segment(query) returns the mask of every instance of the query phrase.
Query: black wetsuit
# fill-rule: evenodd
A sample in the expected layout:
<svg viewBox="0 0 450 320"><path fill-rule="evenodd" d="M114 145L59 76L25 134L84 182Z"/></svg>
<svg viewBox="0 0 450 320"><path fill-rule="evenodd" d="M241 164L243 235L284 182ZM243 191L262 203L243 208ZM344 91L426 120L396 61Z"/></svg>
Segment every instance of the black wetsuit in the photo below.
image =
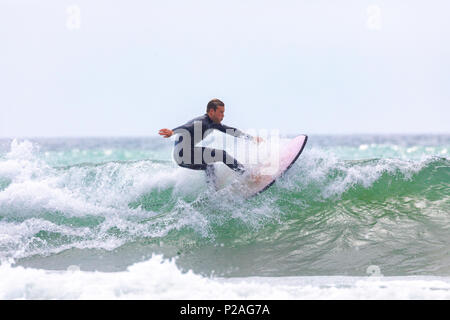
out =
<svg viewBox="0 0 450 320"><path fill-rule="evenodd" d="M175 160L179 166L196 170L206 170L206 172L213 170L213 162L222 162L235 171L242 173L245 171L243 165L229 155L226 151L222 150L204 147L194 146L204 139L213 130L217 130L230 135L247 139L252 139L253 137L235 128L218 123L214 123L207 114L193 119L181 126L172 129L175 134L179 134L175 142L174 155ZM185 139L190 139L190 141L185 141Z"/></svg>

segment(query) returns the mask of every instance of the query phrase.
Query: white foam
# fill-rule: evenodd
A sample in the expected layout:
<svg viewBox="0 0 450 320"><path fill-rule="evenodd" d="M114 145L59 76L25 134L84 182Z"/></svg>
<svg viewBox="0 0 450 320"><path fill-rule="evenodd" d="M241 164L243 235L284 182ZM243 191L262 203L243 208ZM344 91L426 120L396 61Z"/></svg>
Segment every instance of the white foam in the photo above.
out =
<svg viewBox="0 0 450 320"><path fill-rule="evenodd" d="M320 277L278 277L220 278L206 278L191 272L183 273L177 267L174 260L165 260L158 254L147 261L132 265L125 271L112 273L79 271L78 267L73 265L66 271L56 271L18 267L13 267L8 263L3 263L0 267L0 299L195 299L335 299L450 299L450 278L446 277L346 277L342 276Z"/></svg>
<svg viewBox="0 0 450 320"><path fill-rule="evenodd" d="M38 147L31 142L27 140L26 140L22 142L17 141L17 139L14 139L11 143L11 149L9 153L7 153L6 158L9 159L17 159L28 160L33 158L34 157L34 153L38 150Z"/></svg>
<svg viewBox="0 0 450 320"><path fill-rule="evenodd" d="M0 213L9 220L0 222L0 245L4 248L0 255L0 259L11 258L21 258L36 254L55 254L71 248L101 248L107 250L112 250L124 244L131 237L163 237L171 230L190 226L204 236L208 235L209 222L203 215L195 210L192 205L182 200L181 197L193 193L198 196L204 187L204 172L187 170L149 161L140 161L125 163L112 162L94 165L80 165L67 168L53 168L38 159L32 144L28 142L19 143L13 142L7 158L0 161L0 176L11 181L0 192ZM172 211L157 219L141 223L141 221L153 217L156 213L147 211L139 207L135 209L129 207L129 203L154 189L165 189L174 187L174 197L179 198ZM79 228L72 226L63 227L41 219L47 213L52 213L70 218L77 217L100 216L99 224L88 228ZM64 243L44 242L37 234L41 231L56 233L72 240ZM123 235L119 238L110 236L110 228L118 228Z"/></svg>
<svg viewBox="0 0 450 320"><path fill-rule="evenodd" d="M9 220L0 222L0 244L3 248L0 258L20 258L35 254L57 253L72 248L100 248L111 250L127 242L127 234L131 237L151 237L164 236L171 230L190 226L203 235L208 235L208 220L190 205L179 198L172 212L168 213L154 221L139 222L154 216L156 213L147 211L139 207L135 209L129 207L129 203L154 189L165 189L173 187L174 197L178 198L193 193L198 197L204 187L204 173L180 168L150 161L140 161L125 163L112 162L94 165L79 165L66 168L53 168L40 160L32 143L26 141L21 143L14 140L6 158L0 160L0 177L10 180L0 192L0 213ZM42 215L50 212L67 217L76 217L99 216L105 218L99 224L86 230L70 226L61 227L41 219ZM35 235L41 231L51 232L71 237L70 243L54 245L45 243L41 246L32 245L43 241ZM109 236L110 228L118 228L124 235L119 239Z"/></svg>
<svg viewBox="0 0 450 320"><path fill-rule="evenodd" d="M334 154L320 149L313 148L298 161L296 167L300 169L301 174L297 176L294 184L304 186L308 184L317 185L321 189L320 197L327 198L341 195L353 187L358 185L365 188L369 188L386 173L390 175L400 173L405 180L411 179L412 176L426 166L429 162L435 159L431 156L424 156L419 160L389 159L382 159L353 162L341 160Z"/></svg>
<svg viewBox="0 0 450 320"><path fill-rule="evenodd" d="M62 169L52 168L38 158L35 152L38 148L28 141L20 143L15 140L11 144L11 150L7 155L6 159L0 162L0 177L10 180L9 185L0 191L0 206L3 212L21 212L26 215L28 209L31 214L40 210L57 210L69 215L101 214L108 215L118 212L128 214L132 212L142 214L141 210L130 210L128 204L153 189L165 189L173 186L176 192L180 194L198 193L204 186L204 177L203 172L192 171L147 161L142 161L126 163L117 163L113 162L91 166L74 166Z"/></svg>
<svg viewBox="0 0 450 320"><path fill-rule="evenodd" d="M370 147L366 144L363 144L359 146L359 150L366 150Z"/></svg>

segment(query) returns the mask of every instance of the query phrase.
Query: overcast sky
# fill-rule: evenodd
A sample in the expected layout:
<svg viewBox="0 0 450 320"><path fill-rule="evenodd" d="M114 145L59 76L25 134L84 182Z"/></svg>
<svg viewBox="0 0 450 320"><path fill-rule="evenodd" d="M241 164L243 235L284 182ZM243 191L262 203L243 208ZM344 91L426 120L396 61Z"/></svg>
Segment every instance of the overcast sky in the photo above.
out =
<svg viewBox="0 0 450 320"><path fill-rule="evenodd" d="M243 129L278 129L285 133L330 134L361 133L450 133L450 0L423 1L407 0L370 1L360 0L297 0L293 1L231 0L180 1L42 0L0 0L0 137L89 136L154 136L160 128L172 128L204 113L208 100L218 98L226 103L225 124Z"/></svg>

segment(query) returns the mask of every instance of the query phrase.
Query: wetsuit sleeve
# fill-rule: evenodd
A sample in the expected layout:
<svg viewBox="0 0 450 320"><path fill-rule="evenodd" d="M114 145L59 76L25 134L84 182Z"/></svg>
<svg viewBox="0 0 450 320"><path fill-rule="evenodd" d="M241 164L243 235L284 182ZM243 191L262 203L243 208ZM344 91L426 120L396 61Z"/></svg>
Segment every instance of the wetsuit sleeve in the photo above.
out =
<svg viewBox="0 0 450 320"><path fill-rule="evenodd" d="M190 128L187 123L182 125L181 125L172 129L173 132L175 133L176 130L180 129L184 129L189 131Z"/></svg>
<svg viewBox="0 0 450 320"><path fill-rule="evenodd" d="M236 137L252 140L250 139L253 139L253 136L250 135L245 133L238 129L221 124L216 124L212 127L224 133L226 133Z"/></svg>

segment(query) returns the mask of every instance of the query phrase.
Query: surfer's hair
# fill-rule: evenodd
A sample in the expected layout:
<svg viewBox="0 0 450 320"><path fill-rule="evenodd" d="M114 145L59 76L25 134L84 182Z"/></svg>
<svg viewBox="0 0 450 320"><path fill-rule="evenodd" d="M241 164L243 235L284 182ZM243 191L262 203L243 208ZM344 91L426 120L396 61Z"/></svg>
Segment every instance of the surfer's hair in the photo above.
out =
<svg viewBox="0 0 450 320"><path fill-rule="evenodd" d="M210 109L213 109L215 112L217 109L217 107L221 106L225 106L225 104L220 100L215 98L208 102L206 112L208 113Z"/></svg>

